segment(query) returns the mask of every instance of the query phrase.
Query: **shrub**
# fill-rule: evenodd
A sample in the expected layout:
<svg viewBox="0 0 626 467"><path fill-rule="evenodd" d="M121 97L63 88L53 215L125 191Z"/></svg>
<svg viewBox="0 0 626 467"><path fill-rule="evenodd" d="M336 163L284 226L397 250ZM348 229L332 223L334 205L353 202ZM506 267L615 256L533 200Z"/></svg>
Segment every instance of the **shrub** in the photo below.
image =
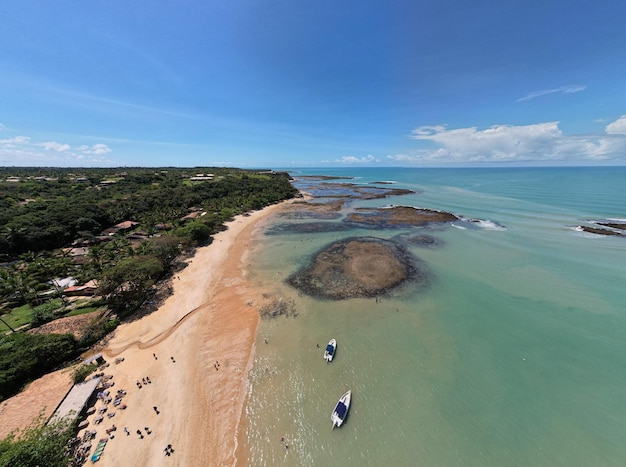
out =
<svg viewBox="0 0 626 467"><path fill-rule="evenodd" d="M88 365L81 365L74 371L73 375L73 379L74 385L83 382L88 375L95 371L97 367L97 363L95 362Z"/></svg>

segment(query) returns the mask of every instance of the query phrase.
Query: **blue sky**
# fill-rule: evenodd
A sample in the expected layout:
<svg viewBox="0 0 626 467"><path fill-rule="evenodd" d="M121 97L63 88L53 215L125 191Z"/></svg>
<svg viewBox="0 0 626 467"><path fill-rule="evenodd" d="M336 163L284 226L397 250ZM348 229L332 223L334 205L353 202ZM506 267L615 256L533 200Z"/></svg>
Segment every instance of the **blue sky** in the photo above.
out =
<svg viewBox="0 0 626 467"><path fill-rule="evenodd" d="M2 0L0 38L0 166L211 166L262 167L542 165L626 165L626 1L622 0L473 0L364 0L175 0L82 0Z"/></svg>

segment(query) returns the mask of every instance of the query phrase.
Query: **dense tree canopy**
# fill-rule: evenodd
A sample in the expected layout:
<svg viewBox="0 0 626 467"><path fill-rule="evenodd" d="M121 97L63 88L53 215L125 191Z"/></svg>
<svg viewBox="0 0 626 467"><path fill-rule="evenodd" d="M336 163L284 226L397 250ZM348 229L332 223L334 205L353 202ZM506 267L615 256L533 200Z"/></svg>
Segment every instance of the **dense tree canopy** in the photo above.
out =
<svg viewBox="0 0 626 467"><path fill-rule="evenodd" d="M24 252L49 250L67 245L78 238L97 234L102 230L126 220L138 221L146 231L152 231L155 225L165 223L178 224L191 208L201 209L213 215L205 222L211 230L233 215L262 207L293 196L296 191L291 185L287 174L218 168L164 169L36 169L0 168L0 256L10 259ZM194 173L212 174L213 180L194 181ZM4 181L9 175L21 177L19 182Z"/></svg>
<svg viewBox="0 0 626 467"><path fill-rule="evenodd" d="M34 335L26 333L11 333L11 334L0 337L0 401L18 391L25 383L50 371L76 354L77 350L77 342L71 334Z"/></svg>
<svg viewBox="0 0 626 467"><path fill-rule="evenodd" d="M153 293L155 284L171 270L178 256L188 247L209 242L212 235L224 228L224 222L237 215L293 197L296 193L287 174L225 168L161 169L134 168L112 169L0 168L0 262L0 303L2 317L19 323L19 330L5 324L9 334L0 336L0 400L17 392L26 383L67 362L116 327L119 318L134 312ZM105 314L93 321L78 342L72 335L33 335L19 331L56 318L66 312L65 301L54 279L72 276L80 284L93 280L98 284L97 299L117 316ZM89 247L80 262L73 261L68 246L83 245ZM110 228L123 221L133 221L134 237ZM58 296L57 305L51 301Z"/></svg>
<svg viewBox="0 0 626 467"><path fill-rule="evenodd" d="M0 467L31 467L35 466L58 467L66 467L71 463L66 454L70 441L73 435L73 425L65 420L58 420L48 425L42 424L43 420L39 420L37 424L33 425L17 435L11 435L0 442Z"/></svg>
<svg viewBox="0 0 626 467"><path fill-rule="evenodd" d="M113 266L106 270L101 280L100 293L107 296L109 305L115 310L122 312L135 309L146 297L152 286L164 271L163 264L155 255L129 257L121 260Z"/></svg>

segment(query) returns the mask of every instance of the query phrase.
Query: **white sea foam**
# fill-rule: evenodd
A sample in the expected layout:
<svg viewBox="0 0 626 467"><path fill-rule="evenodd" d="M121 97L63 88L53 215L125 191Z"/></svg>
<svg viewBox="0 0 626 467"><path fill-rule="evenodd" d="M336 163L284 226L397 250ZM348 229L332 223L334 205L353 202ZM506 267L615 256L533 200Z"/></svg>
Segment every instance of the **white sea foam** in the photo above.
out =
<svg viewBox="0 0 626 467"><path fill-rule="evenodd" d="M479 225L483 228L489 230L494 230L503 231L508 229L504 226L493 221L489 220L478 220L478 225Z"/></svg>
<svg viewBox="0 0 626 467"><path fill-rule="evenodd" d="M503 231L507 230L507 227L503 225L493 221L486 219L479 219L473 218L471 219L461 219L465 222L469 222L483 229L488 230Z"/></svg>

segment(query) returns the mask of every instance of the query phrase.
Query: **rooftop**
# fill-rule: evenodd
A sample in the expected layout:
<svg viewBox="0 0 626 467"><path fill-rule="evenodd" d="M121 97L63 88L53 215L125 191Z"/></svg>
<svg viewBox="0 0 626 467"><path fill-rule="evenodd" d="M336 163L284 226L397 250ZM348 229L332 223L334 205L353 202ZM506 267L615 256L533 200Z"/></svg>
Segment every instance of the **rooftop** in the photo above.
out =
<svg viewBox="0 0 626 467"><path fill-rule="evenodd" d="M84 408L100 382L102 378L93 378L93 379L77 384L75 384L63 400L51 418L51 421L58 419L63 419L68 417L75 418L79 415Z"/></svg>

